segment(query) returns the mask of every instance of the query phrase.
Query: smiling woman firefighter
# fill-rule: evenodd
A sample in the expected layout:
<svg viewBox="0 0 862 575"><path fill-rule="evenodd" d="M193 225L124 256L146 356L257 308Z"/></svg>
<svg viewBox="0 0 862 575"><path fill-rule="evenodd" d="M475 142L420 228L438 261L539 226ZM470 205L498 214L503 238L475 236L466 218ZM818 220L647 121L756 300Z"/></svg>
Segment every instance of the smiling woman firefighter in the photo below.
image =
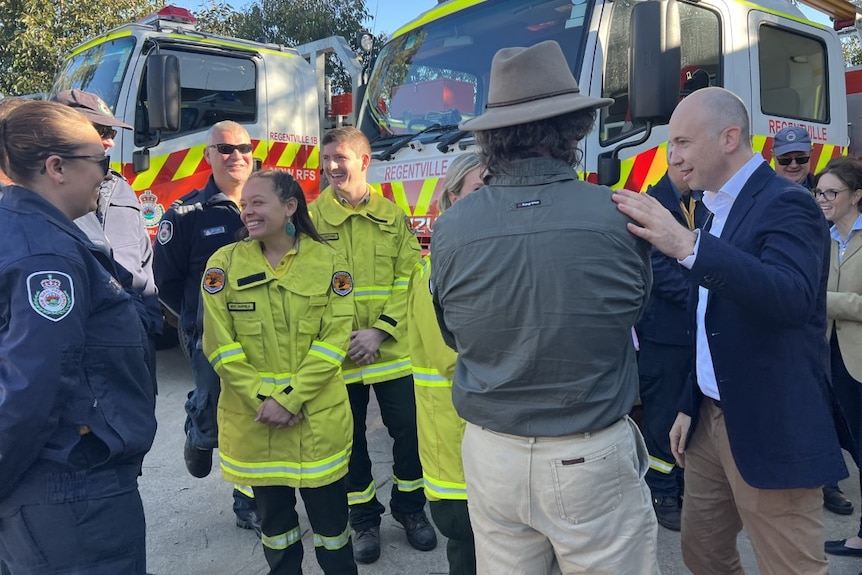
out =
<svg viewBox="0 0 862 575"><path fill-rule="evenodd" d="M273 170L254 173L241 191L241 216L248 238L220 249L209 260L202 284L204 315L203 349L220 378L222 387L218 408L219 447L222 473L228 481L252 486L261 519L264 554L273 575L300 575L303 551L296 505L296 488L300 490L314 532L315 554L325 574L357 574L350 538L345 477L350 456L352 420L341 368L349 342L353 313L353 281L342 256L324 242L312 224L301 187L286 171Z"/></svg>

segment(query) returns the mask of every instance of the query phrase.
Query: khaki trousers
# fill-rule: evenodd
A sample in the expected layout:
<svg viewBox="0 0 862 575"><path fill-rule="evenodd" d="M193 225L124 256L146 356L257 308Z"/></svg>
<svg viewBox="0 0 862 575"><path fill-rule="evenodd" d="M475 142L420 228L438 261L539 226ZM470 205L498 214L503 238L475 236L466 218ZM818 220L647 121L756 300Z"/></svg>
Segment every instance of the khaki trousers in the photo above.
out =
<svg viewBox="0 0 862 575"><path fill-rule="evenodd" d="M644 477L648 464L648 457L641 435L632 421L627 416L604 430L562 437L523 437L498 433L468 423L462 445L470 517L475 537L477 571L478 575L555 575L559 574L622 575L655 575L659 573L657 561L657 523Z"/></svg>
<svg viewBox="0 0 862 575"><path fill-rule="evenodd" d="M737 548L737 535L744 526L752 542L761 575L826 575L829 567L824 553L824 541L821 488L766 490L753 488L744 481L737 468L730 449L723 411L707 398L702 403L699 423L686 449L685 485L681 537L682 552L685 565L696 575L740 575L744 573Z"/></svg>

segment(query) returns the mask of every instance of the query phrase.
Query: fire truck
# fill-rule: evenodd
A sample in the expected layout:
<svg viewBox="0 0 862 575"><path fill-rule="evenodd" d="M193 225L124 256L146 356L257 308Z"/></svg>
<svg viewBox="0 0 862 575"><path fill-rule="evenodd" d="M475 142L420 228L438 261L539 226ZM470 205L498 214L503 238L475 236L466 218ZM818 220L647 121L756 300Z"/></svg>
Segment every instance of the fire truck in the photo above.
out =
<svg viewBox="0 0 862 575"><path fill-rule="evenodd" d="M404 208L423 244L428 244L436 212L436 202L448 165L456 155L474 147L472 134L458 130L458 122L481 113L487 101L491 59L500 48L555 40L561 45L582 92L593 97L614 97L614 104L600 111L595 130L582 142L584 178L641 192L666 172L667 121L677 102L692 91L709 86L722 86L741 96L750 111L754 148L770 161L774 133L788 125L804 126L814 141L811 169L815 172L850 146L850 129L862 125L861 108L848 115L843 54L837 30L853 29L858 21L855 6L842 0L802 0L833 18L832 28L809 20L791 0L612 0L449 0L438 4L395 32L378 57L365 90L356 124L372 141L373 155L368 179L375 188ZM853 85L862 93L862 80Z"/></svg>
<svg viewBox="0 0 862 575"><path fill-rule="evenodd" d="M327 84L324 77L324 58L334 52L356 82L362 67L344 38L334 37L296 48L220 36L197 31L193 14L182 8L169 6L143 21L118 27L75 48L62 63L48 97L64 89L75 88L98 94L121 120L133 126L135 130L120 130L112 154L112 167L126 176L139 197L148 230L153 238L162 215L175 199L205 184L211 172L203 157L206 131L213 123L228 119L239 122L248 130L254 147L253 156L258 166L286 168L299 181L310 201L318 195L320 186L319 141L321 130L346 120L346 113L333 116L328 109Z"/></svg>

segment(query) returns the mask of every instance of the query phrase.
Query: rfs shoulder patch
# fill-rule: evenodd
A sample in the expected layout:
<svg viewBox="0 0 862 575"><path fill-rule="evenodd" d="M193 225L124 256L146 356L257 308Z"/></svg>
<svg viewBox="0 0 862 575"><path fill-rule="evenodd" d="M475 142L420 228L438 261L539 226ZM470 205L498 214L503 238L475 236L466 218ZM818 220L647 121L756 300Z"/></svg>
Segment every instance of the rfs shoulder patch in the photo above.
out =
<svg viewBox="0 0 862 575"><path fill-rule="evenodd" d="M173 234L173 223L169 220L163 220L159 225L157 235L157 239L160 245L164 245L168 243L172 238Z"/></svg>
<svg viewBox="0 0 862 575"><path fill-rule="evenodd" d="M405 224L407 228L410 233L416 235L417 231L413 226L411 221L409 217L405 215L404 220Z"/></svg>
<svg viewBox="0 0 862 575"><path fill-rule="evenodd" d="M31 306L37 313L48 320L56 322L65 318L72 310L74 306L74 291L73 280L68 274L57 271L39 271L29 275L27 279L28 298Z"/></svg>
<svg viewBox="0 0 862 575"><path fill-rule="evenodd" d="M225 285L226 277L225 271L220 268L213 267L206 270L204 274L202 286L205 291L211 294L215 294L223 290Z"/></svg>
<svg viewBox="0 0 862 575"><path fill-rule="evenodd" d="M353 283L351 275L346 271L337 271L332 278L332 286L333 292L340 296L345 296L353 291Z"/></svg>

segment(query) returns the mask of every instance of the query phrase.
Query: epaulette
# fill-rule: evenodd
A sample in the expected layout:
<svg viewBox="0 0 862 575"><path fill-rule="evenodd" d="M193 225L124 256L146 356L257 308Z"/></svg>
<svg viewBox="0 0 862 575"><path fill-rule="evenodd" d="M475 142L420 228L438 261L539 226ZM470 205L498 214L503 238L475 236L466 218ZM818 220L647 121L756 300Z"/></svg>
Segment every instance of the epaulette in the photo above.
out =
<svg viewBox="0 0 862 575"><path fill-rule="evenodd" d="M182 196L176 200L171 204L171 209L177 209L184 205L185 202L193 198L201 192L201 190L195 189L190 192Z"/></svg>
<svg viewBox="0 0 862 575"><path fill-rule="evenodd" d="M175 212L179 215L181 215L197 210L203 210L203 205L199 202L194 202L196 203L185 205L175 205L174 208Z"/></svg>

